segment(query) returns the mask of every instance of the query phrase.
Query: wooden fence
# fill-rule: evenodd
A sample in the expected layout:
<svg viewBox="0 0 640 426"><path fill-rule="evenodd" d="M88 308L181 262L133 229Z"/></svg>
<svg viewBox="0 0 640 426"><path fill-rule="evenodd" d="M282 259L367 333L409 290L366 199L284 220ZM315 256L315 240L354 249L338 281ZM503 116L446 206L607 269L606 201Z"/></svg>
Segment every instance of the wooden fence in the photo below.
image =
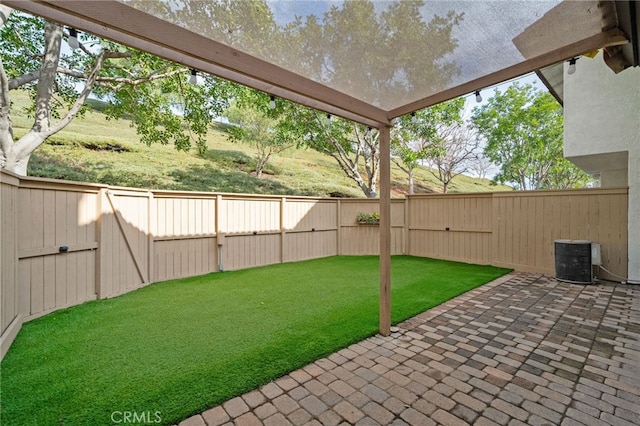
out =
<svg viewBox="0 0 640 426"><path fill-rule="evenodd" d="M23 322L56 310L90 300L117 296L158 281L201 274L337 255L378 254L380 229L374 225L359 225L355 220L357 212L378 212L378 200L360 199L337 199L143 190L20 177L2 172L0 176L0 290L1 356L5 354ZM392 201L392 254L405 254L511 267L520 270L554 274L553 240L561 238L586 239L602 243L603 265L618 275L627 275L627 189L593 190L437 195L417 195Z"/></svg>
<svg viewBox="0 0 640 426"><path fill-rule="evenodd" d="M555 275L554 241L558 239L587 240L601 244L603 266L619 276L627 276L627 239L628 190L624 188L608 189L589 189L562 191L505 192L474 194L418 195L409 197L408 231L409 235L409 245L406 252L412 255L507 267L522 271ZM604 278L614 278L601 270L599 275Z"/></svg>

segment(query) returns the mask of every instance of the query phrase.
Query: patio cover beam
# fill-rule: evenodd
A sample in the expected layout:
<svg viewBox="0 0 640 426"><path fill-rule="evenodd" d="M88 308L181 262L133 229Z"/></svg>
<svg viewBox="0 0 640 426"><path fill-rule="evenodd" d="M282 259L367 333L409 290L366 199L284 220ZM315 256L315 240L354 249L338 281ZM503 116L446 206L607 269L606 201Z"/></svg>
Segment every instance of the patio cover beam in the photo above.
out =
<svg viewBox="0 0 640 426"><path fill-rule="evenodd" d="M607 47L627 44L629 41L623 32L616 27L593 36L558 49L524 61L449 89L444 90L435 94L389 111L389 117L392 119L451 99L471 93L477 90L492 86L517 77L563 61L569 58L579 56L585 53Z"/></svg>
<svg viewBox="0 0 640 426"><path fill-rule="evenodd" d="M265 92L283 98L373 127L389 123L388 112L322 84L218 42L145 13L115 0L87 1L68 0L53 2L44 1L2 0L7 6L49 19L150 53L167 59Z"/></svg>
<svg viewBox="0 0 640 426"><path fill-rule="evenodd" d="M110 39L168 59L257 89L261 91L373 127L383 124L389 124L392 119L480 89L488 87L584 53L605 47L626 44L629 40L617 27L533 58L525 59L519 63L387 111L295 73L140 11L116 0L87 1L67 0L58 1L2 0L6 5Z"/></svg>

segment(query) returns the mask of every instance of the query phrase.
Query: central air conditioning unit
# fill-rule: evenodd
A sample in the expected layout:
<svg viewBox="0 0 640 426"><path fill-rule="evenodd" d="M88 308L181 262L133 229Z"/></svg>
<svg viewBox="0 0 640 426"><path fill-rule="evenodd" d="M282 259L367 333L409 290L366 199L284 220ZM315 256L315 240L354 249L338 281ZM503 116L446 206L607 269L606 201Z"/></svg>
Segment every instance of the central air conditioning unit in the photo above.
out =
<svg viewBox="0 0 640 426"><path fill-rule="evenodd" d="M591 284L595 282L596 278L593 272L593 266L601 266L601 248L600 244L584 240L572 240L562 239L555 241L555 262L556 278L561 281L579 284Z"/></svg>

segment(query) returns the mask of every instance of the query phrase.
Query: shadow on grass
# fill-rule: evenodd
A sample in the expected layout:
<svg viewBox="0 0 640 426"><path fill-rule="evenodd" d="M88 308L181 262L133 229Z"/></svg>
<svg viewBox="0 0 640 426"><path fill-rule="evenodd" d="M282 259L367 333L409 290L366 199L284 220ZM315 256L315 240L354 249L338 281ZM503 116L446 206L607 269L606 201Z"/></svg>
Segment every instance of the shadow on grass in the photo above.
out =
<svg viewBox="0 0 640 426"><path fill-rule="evenodd" d="M252 166L255 162L255 159L241 151L231 150L224 150L210 149L200 156L201 158L221 166L237 168L247 171L251 171Z"/></svg>
<svg viewBox="0 0 640 426"><path fill-rule="evenodd" d="M65 180L84 182L98 182L98 173L92 168L87 168L85 164L72 164L71 161L62 161L52 157L35 152L31 157L29 161L27 173L28 176Z"/></svg>
<svg viewBox="0 0 640 426"><path fill-rule="evenodd" d="M139 188L162 189L167 188L167 183L163 181L162 172L152 173L116 169L113 164L104 161L79 163L70 157L60 159L37 153L31 157L28 168L28 175L30 176L81 182L95 183L107 185Z"/></svg>
<svg viewBox="0 0 640 426"><path fill-rule="evenodd" d="M274 176L282 173L276 166L268 165L260 179L255 177L254 171L255 159L242 151L210 149L201 157L207 164L195 164L166 168L142 167L131 169L124 169L107 161L80 161L71 156L58 157L40 153L34 153L30 160L28 174L32 176L81 182L89 182L116 186L189 191L268 194L289 195L318 195L313 189L292 187L279 182ZM341 192L330 196L345 196Z"/></svg>
<svg viewBox="0 0 640 426"><path fill-rule="evenodd" d="M266 178L258 179L249 175L246 171L219 170L211 166L192 165L184 169L175 169L169 172L169 176L175 181L171 189L180 190L243 193L296 195L296 191L276 181Z"/></svg>
<svg viewBox="0 0 640 426"><path fill-rule="evenodd" d="M222 168L235 169L249 173L254 172L255 170L256 158L252 157L245 152L233 150L225 150L209 149L206 153L199 156L217 166L222 166ZM263 174L272 175L276 175L281 174L281 170L272 164L268 163L263 171Z"/></svg>

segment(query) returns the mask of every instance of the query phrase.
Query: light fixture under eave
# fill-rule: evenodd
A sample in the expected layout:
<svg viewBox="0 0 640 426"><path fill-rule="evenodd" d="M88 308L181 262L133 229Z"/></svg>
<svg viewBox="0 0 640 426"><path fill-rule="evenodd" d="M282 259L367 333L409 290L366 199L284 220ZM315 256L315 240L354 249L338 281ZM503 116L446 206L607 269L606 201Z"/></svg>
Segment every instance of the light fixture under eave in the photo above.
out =
<svg viewBox="0 0 640 426"><path fill-rule="evenodd" d="M79 47L78 34L76 29L74 28L68 27L69 32L69 36L67 42L69 47L73 50L78 49Z"/></svg>
<svg viewBox="0 0 640 426"><path fill-rule="evenodd" d="M276 107L275 97L271 95L269 105L270 109L275 109Z"/></svg>
<svg viewBox="0 0 640 426"><path fill-rule="evenodd" d="M567 71L569 75L573 75L575 73L576 69L576 64L577 58L573 57L575 58L571 58L568 62L569 64L568 71Z"/></svg>
<svg viewBox="0 0 640 426"><path fill-rule="evenodd" d="M198 80L197 71L196 69L192 69L190 70L191 74L189 79L189 83L192 84L198 84Z"/></svg>
<svg viewBox="0 0 640 426"><path fill-rule="evenodd" d="M482 97L480 93L480 90L476 90L475 93L475 99L477 103L479 103L483 101Z"/></svg>

